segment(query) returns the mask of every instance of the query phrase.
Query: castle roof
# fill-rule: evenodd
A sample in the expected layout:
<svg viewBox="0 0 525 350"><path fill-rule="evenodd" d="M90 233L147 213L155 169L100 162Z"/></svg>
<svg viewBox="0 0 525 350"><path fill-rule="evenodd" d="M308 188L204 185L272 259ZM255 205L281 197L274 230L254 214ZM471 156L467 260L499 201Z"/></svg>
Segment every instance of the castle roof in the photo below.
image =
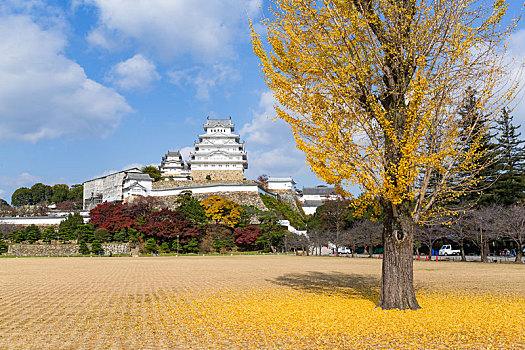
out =
<svg viewBox="0 0 525 350"><path fill-rule="evenodd" d="M232 129L233 132L234 128L234 124L232 124L230 116L228 119L212 119L208 117L207 116L207 121L205 125L204 123L204 128L206 129L210 127L216 127L220 126L227 127Z"/></svg>
<svg viewBox="0 0 525 350"><path fill-rule="evenodd" d="M129 180L135 180L139 181L142 180L153 181L153 180L148 174L144 173L140 173L130 172L131 173L127 173L127 175L126 179Z"/></svg>
<svg viewBox="0 0 525 350"><path fill-rule="evenodd" d="M303 187L303 195L336 195L335 188L333 187L319 186L317 187Z"/></svg>

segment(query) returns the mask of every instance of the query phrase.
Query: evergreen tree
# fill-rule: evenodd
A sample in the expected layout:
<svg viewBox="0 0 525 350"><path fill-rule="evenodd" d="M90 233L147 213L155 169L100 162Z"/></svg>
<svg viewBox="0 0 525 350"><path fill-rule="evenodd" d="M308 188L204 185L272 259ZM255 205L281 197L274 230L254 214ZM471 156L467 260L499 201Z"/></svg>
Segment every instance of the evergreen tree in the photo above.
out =
<svg viewBox="0 0 525 350"><path fill-rule="evenodd" d="M198 243L198 239L194 237L188 242L188 243L183 246L183 250L186 252L191 253L197 253L199 252Z"/></svg>
<svg viewBox="0 0 525 350"><path fill-rule="evenodd" d="M33 185L30 190L31 190L32 204L36 204L43 201L47 201L50 199L51 195L51 187L47 185L41 184L43 183L38 183L34 185Z"/></svg>
<svg viewBox="0 0 525 350"><path fill-rule="evenodd" d="M14 192L11 198L11 202L13 206L29 205L33 204L32 199L32 194L30 189L25 187L21 187L14 191Z"/></svg>
<svg viewBox="0 0 525 350"><path fill-rule="evenodd" d="M488 190L495 181L497 177L497 167L498 151L497 146L493 141L495 134L491 134L487 118L479 111L479 100L476 90L468 86L463 104L459 109L458 113L461 118L462 124L460 132L460 138L467 141L467 153L471 152L479 155L476 161L476 165L471 169L481 169L476 174L477 183L461 196L460 201L462 202L473 203L477 202L478 206L485 206L493 202L493 194ZM464 174L459 174L459 180L471 177L470 170L466 170ZM470 137L467 134L472 133ZM472 149L476 144L476 148Z"/></svg>
<svg viewBox="0 0 525 350"><path fill-rule="evenodd" d="M148 252L153 253L156 251L157 251L158 247L156 243L154 238L149 238L151 239L148 239L144 247Z"/></svg>
<svg viewBox="0 0 525 350"><path fill-rule="evenodd" d="M97 240L94 240L91 247L91 252L96 255L100 255L103 254L103 250L101 246L101 242Z"/></svg>
<svg viewBox="0 0 525 350"><path fill-rule="evenodd" d="M126 230L123 229L115 233L114 237L114 241L119 242L126 242L128 238L128 234L127 234Z"/></svg>
<svg viewBox="0 0 525 350"><path fill-rule="evenodd" d="M78 213L73 214L69 214L66 220L62 221L59 226L59 236L61 241L68 241L76 239L75 232L78 226L83 225L83 217Z"/></svg>
<svg viewBox="0 0 525 350"><path fill-rule="evenodd" d="M203 206L201 206L199 200L198 200L192 196L191 192L182 192L178 197L176 201L179 204L178 211L182 212L186 218L190 220L193 224L199 226L203 226L208 223L208 219Z"/></svg>
<svg viewBox="0 0 525 350"><path fill-rule="evenodd" d="M56 233L55 228L51 226L44 229L41 236L42 241L46 243L50 243L52 239L53 240L56 239Z"/></svg>
<svg viewBox="0 0 525 350"><path fill-rule="evenodd" d="M94 230L95 232L94 225L91 223L87 223L89 224L78 225L74 232L74 236L80 243L80 241L91 242L94 240Z"/></svg>
<svg viewBox="0 0 525 350"><path fill-rule="evenodd" d="M25 229L25 234L26 232L25 238L30 244L34 243L40 239L41 233L39 227L33 224L32 224Z"/></svg>
<svg viewBox="0 0 525 350"><path fill-rule="evenodd" d="M520 140L521 133L517 131L521 125L513 126L513 119L508 110L504 108L500 119L496 128L498 132L497 140L500 153L500 157L496 168L498 173L498 177L491 191L494 197L494 202L501 205L511 205L517 203L525 198L525 153L524 140Z"/></svg>
<svg viewBox="0 0 525 350"><path fill-rule="evenodd" d="M79 253L83 255L87 255L90 252L88 247L85 241L83 239L80 243L79 249Z"/></svg>
<svg viewBox="0 0 525 350"><path fill-rule="evenodd" d="M136 243L138 240L138 236L139 232L137 229L131 228L127 230L128 236L126 241L133 243Z"/></svg>
<svg viewBox="0 0 525 350"><path fill-rule="evenodd" d="M169 253L170 251L170 247L168 242L163 242L160 247L160 252L163 253Z"/></svg>
<svg viewBox="0 0 525 350"><path fill-rule="evenodd" d="M0 254L6 253L8 250L8 245L3 239L1 235L0 236Z"/></svg>
<svg viewBox="0 0 525 350"><path fill-rule="evenodd" d="M94 231L94 237L95 241L103 242L107 241L110 237L110 236L109 232L105 229L104 228L100 228Z"/></svg>

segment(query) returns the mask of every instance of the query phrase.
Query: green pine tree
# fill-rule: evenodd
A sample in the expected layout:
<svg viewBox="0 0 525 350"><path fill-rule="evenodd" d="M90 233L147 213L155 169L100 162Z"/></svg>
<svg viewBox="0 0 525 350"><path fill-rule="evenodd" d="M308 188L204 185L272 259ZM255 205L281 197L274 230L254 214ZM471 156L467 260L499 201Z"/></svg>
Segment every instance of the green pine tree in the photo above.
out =
<svg viewBox="0 0 525 350"><path fill-rule="evenodd" d="M83 217L78 213L73 214L69 214L66 220L62 221L59 226L59 234L60 240L64 242L73 240L77 238L75 232L78 226L83 224Z"/></svg>
<svg viewBox="0 0 525 350"><path fill-rule="evenodd" d="M495 135L491 131L487 117L482 114L479 109L479 100L476 90L468 87L466 91L466 96L463 104L458 112L461 118L463 124L460 132L461 138L465 140L467 152L471 152L479 155L474 168L474 176L477 182L471 189L461 196L460 202L475 203L479 206L486 206L494 201L493 194L489 189L494 183L497 177L497 172L498 146L493 142ZM473 175L470 170L463 174L459 174L459 181L463 177L467 178ZM471 148L477 145L475 149Z"/></svg>
<svg viewBox="0 0 525 350"><path fill-rule="evenodd" d="M73 236L80 242L80 241L91 242L94 240L94 233L95 229L93 224L89 223L87 224L82 224L78 226L77 227L74 232Z"/></svg>
<svg viewBox="0 0 525 350"><path fill-rule="evenodd" d="M515 204L525 199L525 141L518 138L522 135L517 131L521 125L513 126L513 119L508 110L504 108L500 119L496 128L498 132L497 140L500 153L500 157L496 167L498 176L497 180L491 189L495 203L503 205L510 205Z"/></svg>
<svg viewBox="0 0 525 350"><path fill-rule="evenodd" d="M100 255L103 254L103 250L101 244L101 242L97 240L94 240L91 246L91 252L96 255Z"/></svg>
<svg viewBox="0 0 525 350"><path fill-rule="evenodd" d="M198 200L192 196L191 192L183 192L178 196L177 201L179 205L178 210L183 213L185 217L191 221L193 225L202 226L206 225L208 223L208 219L205 213L203 206L201 206L199 200Z"/></svg>
<svg viewBox="0 0 525 350"><path fill-rule="evenodd" d="M160 247L160 249L159 249L161 253L169 253L170 251L170 246L168 242L163 242Z"/></svg>
<svg viewBox="0 0 525 350"><path fill-rule="evenodd" d="M41 236L42 241L46 243L50 243L52 240L56 239L56 235L57 235L54 227L51 226L44 229Z"/></svg>
<svg viewBox="0 0 525 350"><path fill-rule="evenodd" d="M128 234L127 234L126 230L123 229L117 232L116 232L113 238L115 242L126 242L128 238Z"/></svg>
<svg viewBox="0 0 525 350"><path fill-rule="evenodd" d="M183 250L186 252L191 253L197 253L199 252L198 243L198 239L194 237L195 238L191 238L191 239L188 243L183 246Z"/></svg>
<svg viewBox="0 0 525 350"><path fill-rule="evenodd" d="M148 252L153 253L157 251L158 250L158 246L157 245L154 238L149 238L151 239L148 239L144 247Z"/></svg>
<svg viewBox="0 0 525 350"><path fill-rule="evenodd" d="M8 250L8 244L3 240L1 233L0 236L0 254L6 253Z"/></svg>
<svg viewBox="0 0 525 350"><path fill-rule="evenodd" d="M87 255L90 252L88 247L86 243L86 241L82 240L80 243L79 249L79 253L83 255Z"/></svg>
<svg viewBox="0 0 525 350"><path fill-rule="evenodd" d="M25 238L30 244L34 243L40 239L41 233L40 228L37 226L33 224L32 224L25 229L25 234L26 232Z"/></svg>

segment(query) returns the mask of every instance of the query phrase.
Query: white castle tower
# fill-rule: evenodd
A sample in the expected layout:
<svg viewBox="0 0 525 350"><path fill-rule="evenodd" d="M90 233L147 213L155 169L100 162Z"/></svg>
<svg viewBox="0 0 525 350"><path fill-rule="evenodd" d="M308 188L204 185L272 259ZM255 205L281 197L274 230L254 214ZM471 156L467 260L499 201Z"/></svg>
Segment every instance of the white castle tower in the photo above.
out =
<svg viewBox="0 0 525 350"><path fill-rule="evenodd" d="M190 176L190 172L189 167L185 166L184 162L181 155L179 151L174 152L169 150L165 156L163 156L161 164L159 168L163 177L168 178L172 178L175 180L186 180Z"/></svg>
<svg viewBox="0 0 525 350"><path fill-rule="evenodd" d="M188 162L191 168L191 175L194 180L204 180L208 179L217 180L242 180L244 177L244 169L248 168L247 154L245 150L244 142L240 142L240 136L233 133L235 125L231 123L231 117L228 119L211 119L208 117L206 122L203 126L206 133L198 136L199 142L194 143L194 152L190 152L190 158Z"/></svg>

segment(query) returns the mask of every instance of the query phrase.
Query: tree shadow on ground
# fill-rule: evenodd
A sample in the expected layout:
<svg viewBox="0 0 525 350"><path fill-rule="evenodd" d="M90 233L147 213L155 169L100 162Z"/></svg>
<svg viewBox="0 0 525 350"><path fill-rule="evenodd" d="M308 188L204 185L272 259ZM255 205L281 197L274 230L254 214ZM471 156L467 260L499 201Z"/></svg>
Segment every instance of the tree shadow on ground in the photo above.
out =
<svg viewBox="0 0 525 350"><path fill-rule="evenodd" d="M327 273L314 271L310 271L305 273L286 274L269 281L278 285L290 287L296 290L301 290L313 293L332 295L340 295L350 298L363 298L369 300L375 304L377 304L379 300L381 282L379 278L369 275L347 274L339 272L335 272Z"/></svg>

